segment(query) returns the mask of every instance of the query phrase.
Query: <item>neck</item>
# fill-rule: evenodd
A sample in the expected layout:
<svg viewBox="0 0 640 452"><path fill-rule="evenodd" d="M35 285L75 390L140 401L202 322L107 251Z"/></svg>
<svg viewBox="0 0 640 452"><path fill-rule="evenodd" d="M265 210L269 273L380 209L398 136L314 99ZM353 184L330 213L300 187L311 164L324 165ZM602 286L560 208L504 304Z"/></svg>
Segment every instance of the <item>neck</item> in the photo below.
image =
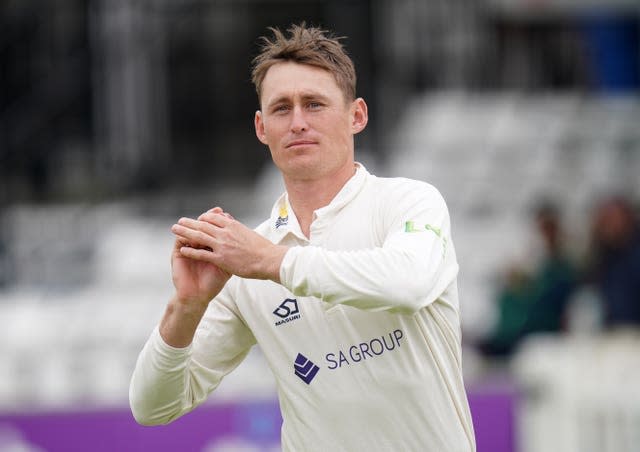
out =
<svg viewBox="0 0 640 452"><path fill-rule="evenodd" d="M326 206L331 202L338 193L355 173L356 168L354 163L343 168L335 173L322 178L309 180L295 179L285 177L284 182L288 195L289 202L295 214L302 231L306 237L310 237L310 227L313 220L313 215L314 211Z"/></svg>

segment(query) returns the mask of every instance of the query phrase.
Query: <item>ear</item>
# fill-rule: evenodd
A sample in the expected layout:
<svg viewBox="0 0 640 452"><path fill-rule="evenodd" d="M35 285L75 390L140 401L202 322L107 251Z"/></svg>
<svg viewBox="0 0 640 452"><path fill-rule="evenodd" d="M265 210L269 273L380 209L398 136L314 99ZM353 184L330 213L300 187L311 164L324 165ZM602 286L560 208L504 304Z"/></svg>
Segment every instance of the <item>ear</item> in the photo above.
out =
<svg viewBox="0 0 640 452"><path fill-rule="evenodd" d="M351 110L352 108L351 121L351 130L354 135L362 131L366 126L368 122L368 108L366 103L363 98L358 98L352 103Z"/></svg>
<svg viewBox="0 0 640 452"><path fill-rule="evenodd" d="M268 145L268 143L264 128L264 123L261 111L259 109L255 114L254 120L255 132L258 139L262 144Z"/></svg>

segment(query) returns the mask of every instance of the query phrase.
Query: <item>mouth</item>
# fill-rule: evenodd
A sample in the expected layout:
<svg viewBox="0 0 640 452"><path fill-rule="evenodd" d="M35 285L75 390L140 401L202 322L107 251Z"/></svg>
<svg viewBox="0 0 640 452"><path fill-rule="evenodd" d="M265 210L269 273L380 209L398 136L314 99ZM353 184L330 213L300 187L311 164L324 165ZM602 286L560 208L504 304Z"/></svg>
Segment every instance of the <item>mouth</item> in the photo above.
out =
<svg viewBox="0 0 640 452"><path fill-rule="evenodd" d="M286 148L293 148L317 144L317 142L312 140L297 140L287 143L285 147Z"/></svg>

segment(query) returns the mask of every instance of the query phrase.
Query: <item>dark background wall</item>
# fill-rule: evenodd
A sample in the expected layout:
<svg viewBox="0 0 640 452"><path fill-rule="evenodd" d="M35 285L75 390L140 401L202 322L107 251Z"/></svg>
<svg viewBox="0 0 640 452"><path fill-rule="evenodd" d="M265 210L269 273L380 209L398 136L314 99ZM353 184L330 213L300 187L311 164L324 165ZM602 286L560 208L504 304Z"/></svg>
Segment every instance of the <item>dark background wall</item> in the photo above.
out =
<svg viewBox="0 0 640 452"><path fill-rule="evenodd" d="M349 37L344 43L356 62L359 78L359 94L369 100L372 122L356 144L381 158L394 146L386 139L403 112L407 99L418 92L438 90L494 91L499 90L542 91L564 90L629 92L637 93L639 81L639 14L632 2L603 2L609 7L552 7L573 2L547 2L547 8L528 8L533 3L460 0L346 0L266 1L196 0L67 0L53 3L45 0L1 1L0 7L0 203L99 200L135 193L212 183L251 182L268 159L268 152L254 137L252 118L257 105L249 74L249 62L257 51L257 38L270 26L284 27L303 20Z"/></svg>

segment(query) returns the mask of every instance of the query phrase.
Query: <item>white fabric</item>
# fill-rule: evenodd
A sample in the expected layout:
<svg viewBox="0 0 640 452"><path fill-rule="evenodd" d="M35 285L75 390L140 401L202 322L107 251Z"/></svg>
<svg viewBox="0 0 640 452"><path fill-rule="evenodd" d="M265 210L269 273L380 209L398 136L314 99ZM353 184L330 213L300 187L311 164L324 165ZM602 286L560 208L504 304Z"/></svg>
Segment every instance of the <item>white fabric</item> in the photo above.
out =
<svg viewBox="0 0 640 452"><path fill-rule="evenodd" d="M255 342L259 343L275 377L283 416L282 443L284 451L475 451L473 428L461 372L461 340L456 279L458 269L446 205L438 191L426 183L400 178L376 178L358 164L358 171L329 205L316 211L308 240L302 233L285 193L275 204L270 218L255 230L274 242L290 246L280 269L282 285L271 282L233 277L209 307L190 346L181 350L167 346L156 329L140 354L130 387L131 408L138 421L147 424L167 423L198 406L241 361Z"/></svg>

